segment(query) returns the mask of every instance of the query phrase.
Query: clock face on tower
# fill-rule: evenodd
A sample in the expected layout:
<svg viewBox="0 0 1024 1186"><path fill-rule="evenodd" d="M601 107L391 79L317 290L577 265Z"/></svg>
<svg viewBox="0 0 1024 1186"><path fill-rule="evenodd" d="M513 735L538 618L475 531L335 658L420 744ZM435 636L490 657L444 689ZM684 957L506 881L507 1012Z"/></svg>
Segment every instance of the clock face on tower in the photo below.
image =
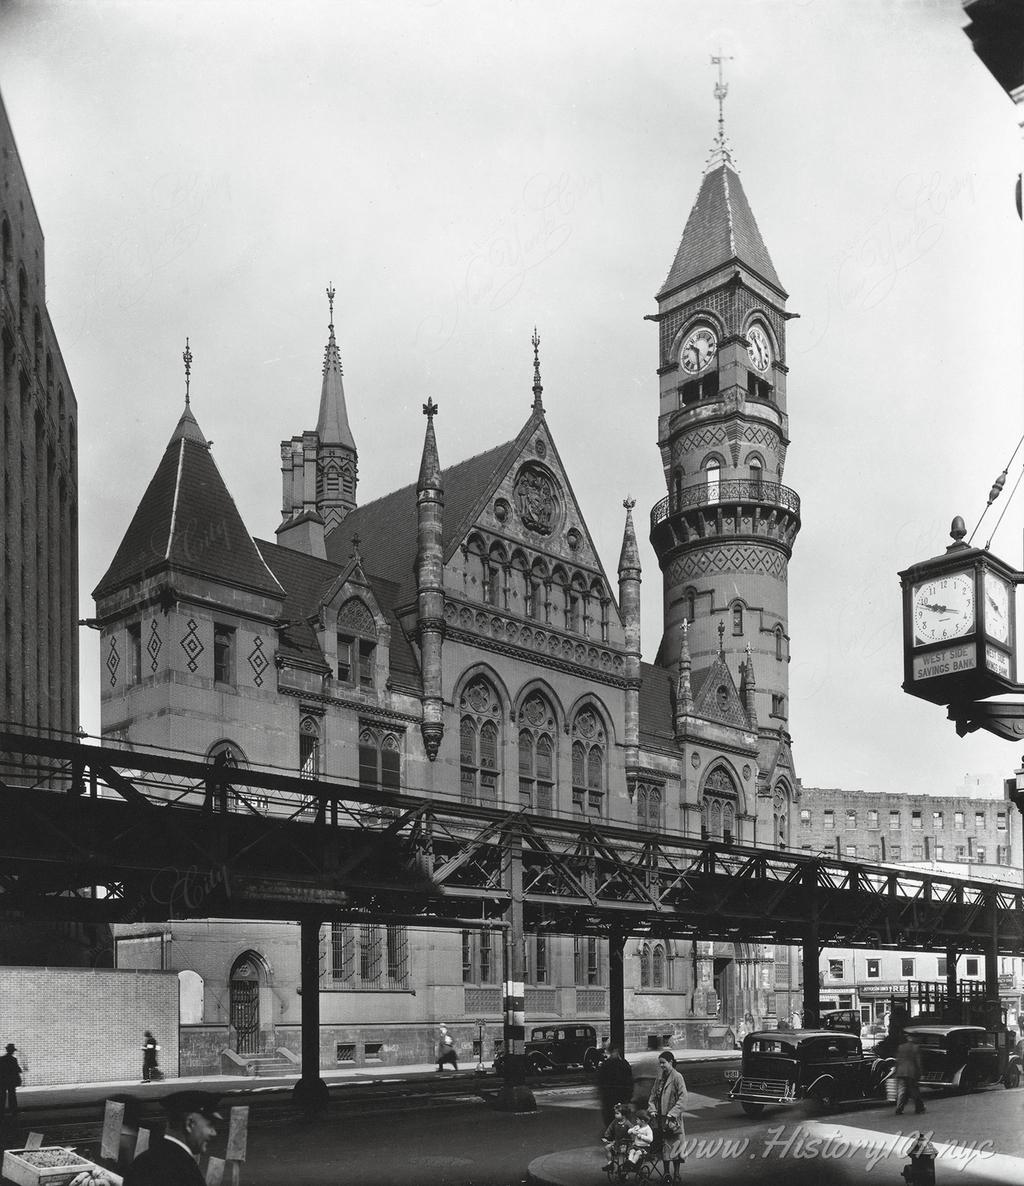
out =
<svg viewBox="0 0 1024 1186"><path fill-rule="evenodd" d="M985 623L987 633L998 642L1008 643L1010 630L1009 591L1008 584L992 572L986 571L984 575Z"/></svg>
<svg viewBox="0 0 1024 1186"><path fill-rule="evenodd" d="M912 593L912 607L914 646L952 640L966 636L974 631L976 613L974 576L969 572L952 572L926 581L914 586Z"/></svg>
<svg viewBox="0 0 1024 1186"><path fill-rule="evenodd" d="M681 367L689 373L695 374L705 369L713 358L717 349L717 340L713 331L706 327L699 327L691 332L686 338L680 351L679 360Z"/></svg>
<svg viewBox="0 0 1024 1186"><path fill-rule="evenodd" d="M748 355L756 369L761 372L766 371L771 359L771 350L768 338L764 330L759 325L753 325L747 333L747 345Z"/></svg>

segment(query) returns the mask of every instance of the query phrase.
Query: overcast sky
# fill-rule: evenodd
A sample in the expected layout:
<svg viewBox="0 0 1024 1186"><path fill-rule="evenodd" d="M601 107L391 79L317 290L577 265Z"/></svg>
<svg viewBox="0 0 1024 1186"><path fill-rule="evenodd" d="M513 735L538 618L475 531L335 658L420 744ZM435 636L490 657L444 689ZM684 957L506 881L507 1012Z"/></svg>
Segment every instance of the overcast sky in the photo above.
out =
<svg viewBox="0 0 1024 1186"><path fill-rule="evenodd" d="M797 768L805 785L954 793L966 778L1003 778L1024 753L985 733L960 740L941 710L902 694L900 569L943 550L953 514L974 523L1021 430L1021 231L1012 200L1019 153L1013 105L972 53L959 0L653 0L647 3L409 0L333 3L0 2L0 84L46 236L48 304L80 405L81 615L159 461L183 405L183 340L191 338L193 408L252 535L271 539L280 519L279 441L315 425L327 319L326 283L337 286L335 317L364 502L416 479L426 396L437 400L441 463L450 464L516 435L531 407L533 324L539 327L547 416L613 586L627 493L637 498L644 570L643 654L651 660L661 638L661 576L645 531L646 511L666 492L658 455L655 302L697 191L716 125L711 53L729 54L726 124L747 194L789 299L790 445L784 481L802 496L803 526L790 568L791 722ZM82 724L99 729L97 634L83 629ZM1009 510L992 549L1020 566L1024 495Z"/></svg>

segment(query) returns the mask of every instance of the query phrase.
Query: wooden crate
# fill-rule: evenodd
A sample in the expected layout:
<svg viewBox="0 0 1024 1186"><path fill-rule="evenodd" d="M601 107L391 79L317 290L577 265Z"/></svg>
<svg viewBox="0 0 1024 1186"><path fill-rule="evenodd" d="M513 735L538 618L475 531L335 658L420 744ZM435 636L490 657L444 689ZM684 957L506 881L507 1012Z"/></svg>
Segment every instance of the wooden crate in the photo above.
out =
<svg viewBox="0 0 1024 1186"><path fill-rule="evenodd" d="M100 1168L92 1162L65 1148L53 1146L31 1149L5 1150L1 1169L3 1177L18 1186L66 1186L83 1171Z"/></svg>

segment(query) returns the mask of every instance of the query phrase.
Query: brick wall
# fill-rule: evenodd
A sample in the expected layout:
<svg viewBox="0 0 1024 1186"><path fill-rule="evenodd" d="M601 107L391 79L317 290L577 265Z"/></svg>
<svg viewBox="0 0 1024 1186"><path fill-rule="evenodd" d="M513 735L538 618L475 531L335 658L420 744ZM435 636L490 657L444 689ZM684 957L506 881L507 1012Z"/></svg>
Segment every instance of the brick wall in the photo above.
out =
<svg viewBox="0 0 1024 1186"><path fill-rule="evenodd" d="M22 1066L27 1066L25 1086L91 1082L133 1081L141 1079L143 1034L149 1028L160 1044L159 1064L167 1077L178 1075L178 980L175 972L26 967L0 967L0 1044L15 1043Z"/></svg>

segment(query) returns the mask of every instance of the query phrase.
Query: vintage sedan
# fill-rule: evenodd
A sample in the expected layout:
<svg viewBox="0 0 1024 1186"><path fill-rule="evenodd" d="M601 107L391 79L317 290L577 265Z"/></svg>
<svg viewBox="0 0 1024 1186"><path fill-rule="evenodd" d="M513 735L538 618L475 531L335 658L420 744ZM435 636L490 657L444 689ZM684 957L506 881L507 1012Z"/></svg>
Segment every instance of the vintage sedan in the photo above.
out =
<svg viewBox="0 0 1024 1186"><path fill-rule="evenodd" d="M726 1072L726 1078L735 1080L729 1094L750 1117L758 1115L769 1105L791 1105L810 1099L827 1109L838 1102L881 1097L884 1093L884 1082L892 1075L893 1061L865 1055L859 1038L851 1034L826 1030L754 1031L744 1039L740 1072Z"/></svg>
<svg viewBox="0 0 1024 1186"><path fill-rule="evenodd" d="M534 1027L525 1046L526 1065L529 1072L537 1074L579 1065L588 1071L595 1070L605 1058L605 1052L598 1046L596 1032L593 1026L578 1024L558 1024ZM500 1075L503 1071L505 1056L501 1051L494 1060L494 1070Z"/></svg>
<svg viewBox="0 0 1024 1186"><path fill-rule="evenodd" d="M908 1025L904 1032L920 1046L922 1071L921 1086L936 1088L950 1087L965 1093L989 1085L1002 1082L1008 1089L1020 1086L1022 1073L1021 1058L1013 1051L1010 1036L1007 1031L991 1031L979 1026L955 1025Z"/></svg>

